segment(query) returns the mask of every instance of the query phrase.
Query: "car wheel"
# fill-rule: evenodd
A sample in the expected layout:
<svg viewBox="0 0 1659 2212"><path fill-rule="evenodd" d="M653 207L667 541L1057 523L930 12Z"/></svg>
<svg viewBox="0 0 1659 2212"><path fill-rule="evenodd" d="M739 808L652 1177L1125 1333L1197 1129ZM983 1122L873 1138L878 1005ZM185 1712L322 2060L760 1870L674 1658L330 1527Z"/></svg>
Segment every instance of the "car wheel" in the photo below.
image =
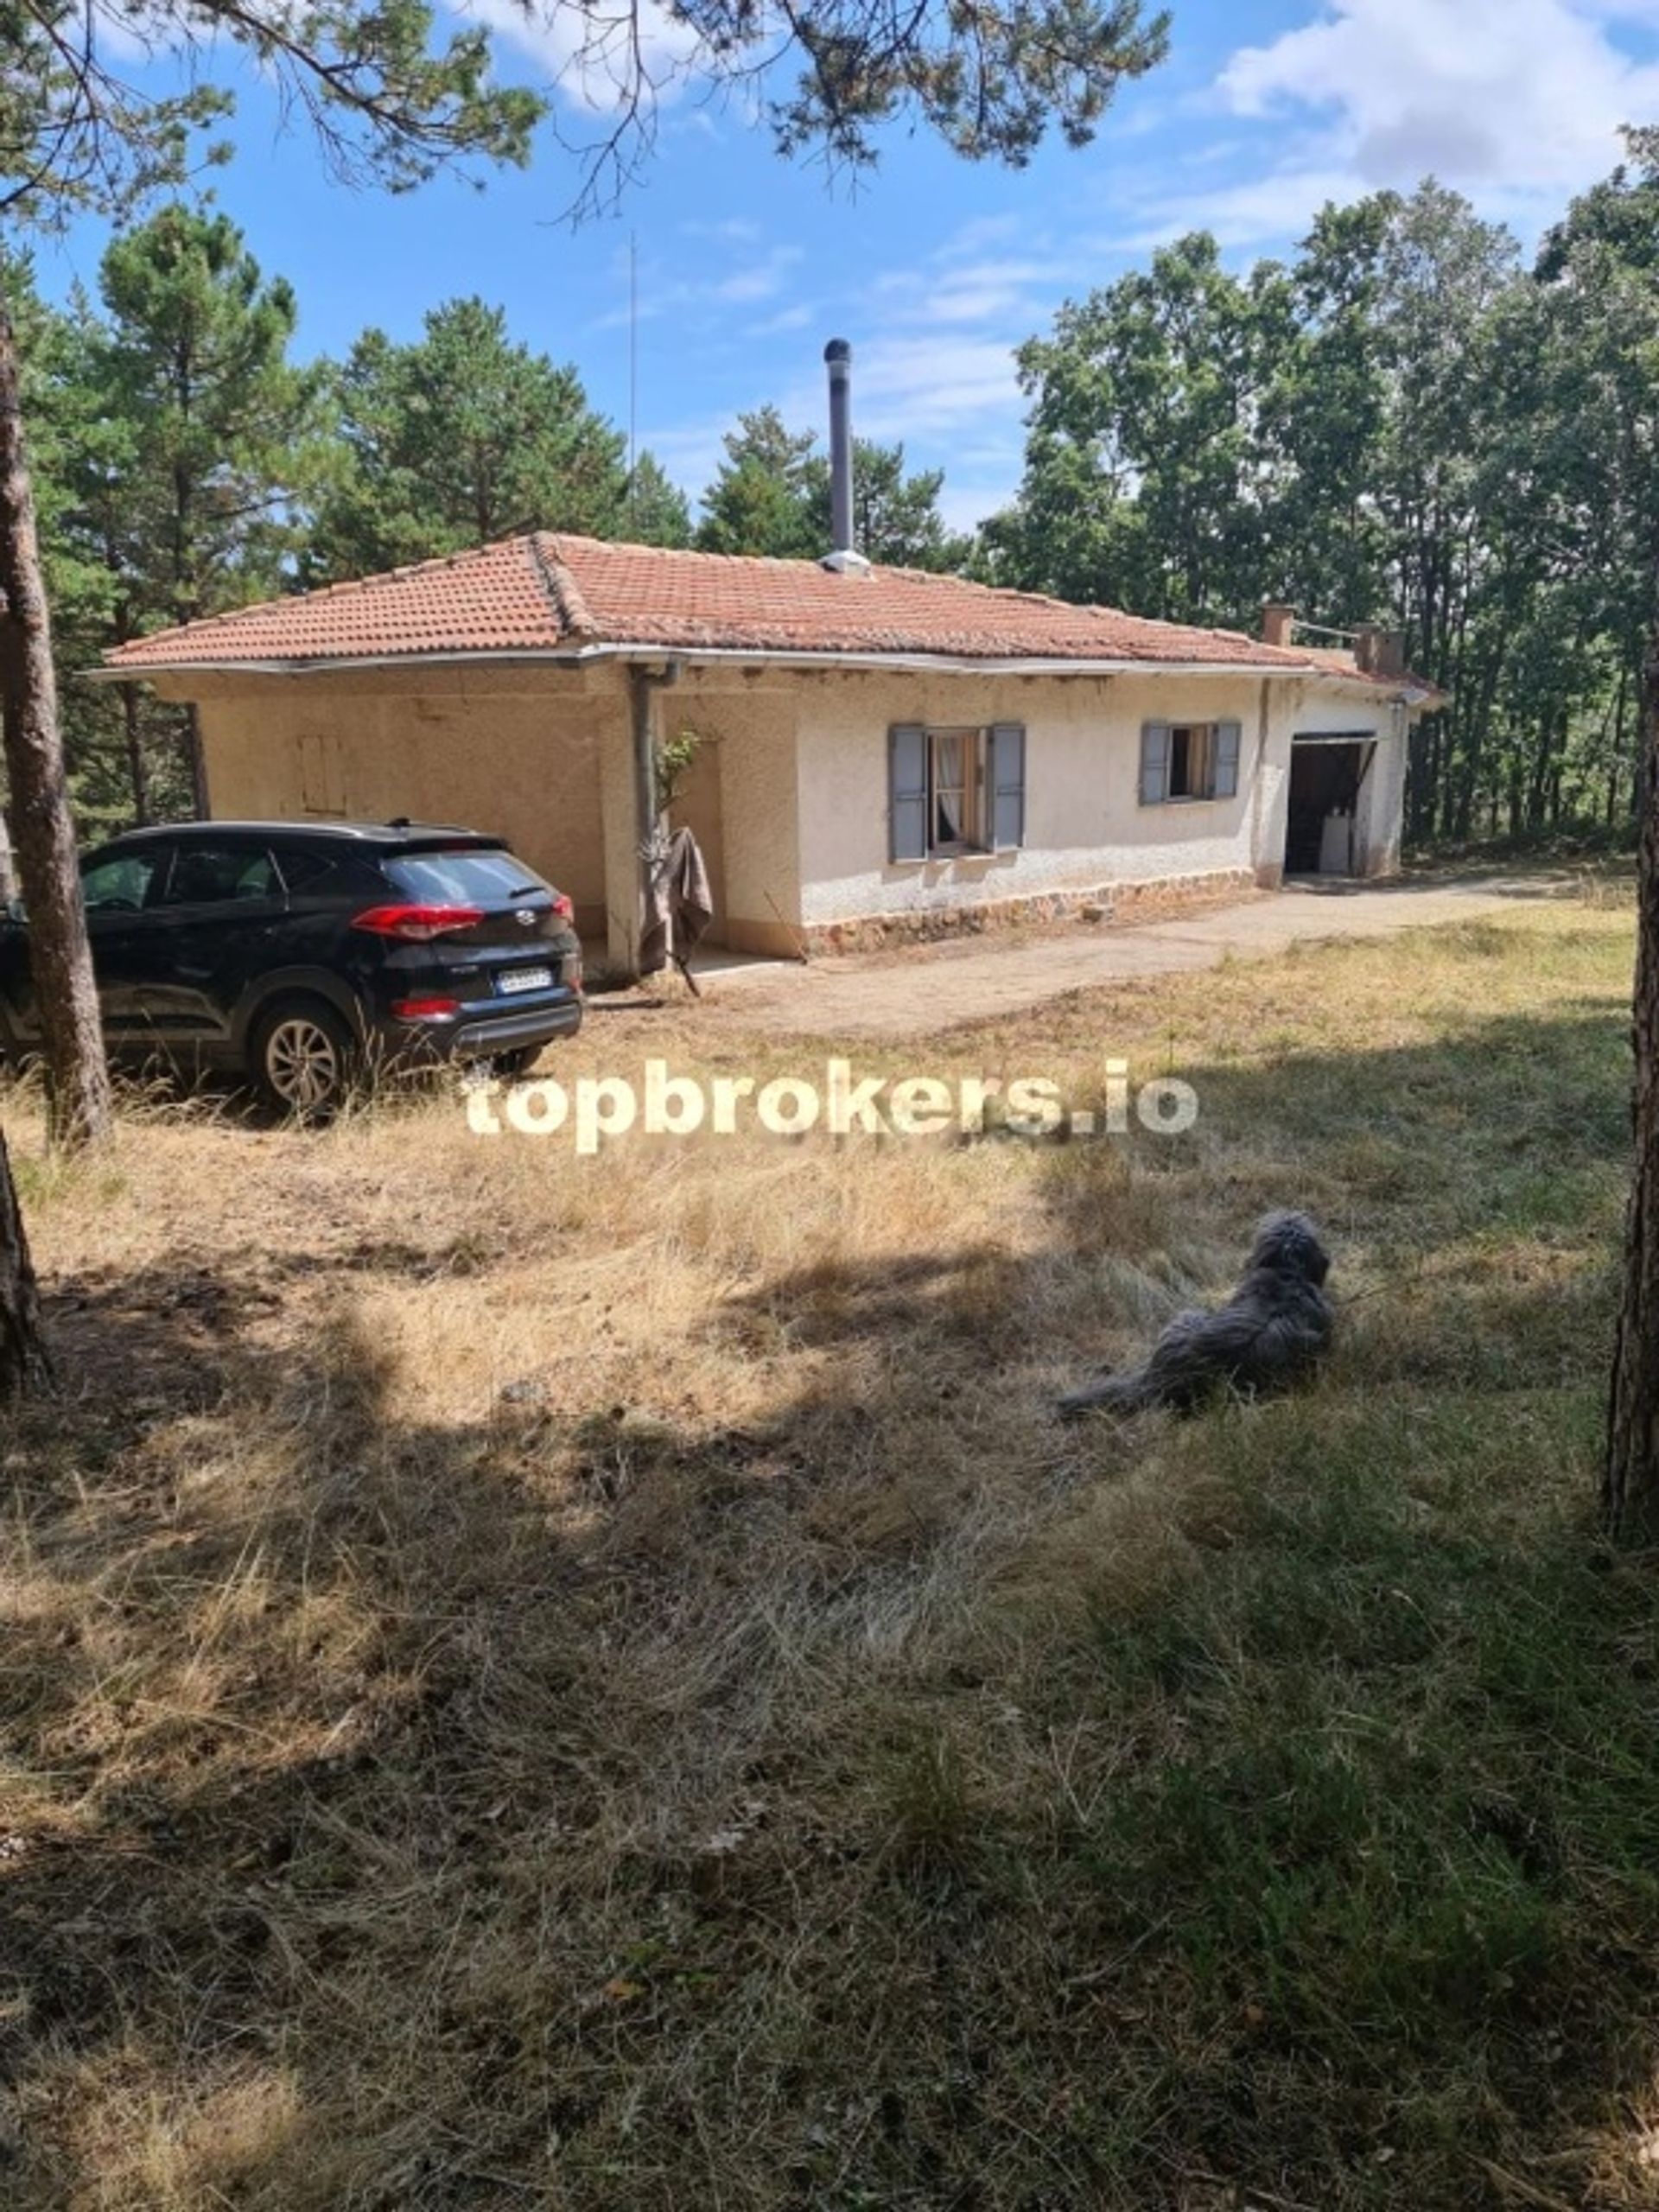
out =
<svg viewBox="0 0 1659 2212"><path fill-rule="evenodd" d="M308 1122L325 1121L339 1109L351 1091L357 1063L356 1044L350 1027L339 1014L320 1000L286 1001L260 1015L253 1029L250 1055L251 1077L262 1097L279 1113Z"/></svg>

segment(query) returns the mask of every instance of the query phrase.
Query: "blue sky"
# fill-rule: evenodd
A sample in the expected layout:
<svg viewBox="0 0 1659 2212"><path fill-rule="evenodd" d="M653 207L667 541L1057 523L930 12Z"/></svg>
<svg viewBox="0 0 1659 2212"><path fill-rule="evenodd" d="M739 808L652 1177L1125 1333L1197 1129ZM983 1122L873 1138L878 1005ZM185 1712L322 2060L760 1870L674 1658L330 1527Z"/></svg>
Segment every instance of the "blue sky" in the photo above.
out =
<svg viewBox="0 0 1659 2212"><path fill-rule="evenodd" d="M528 173L493 177L482 194L447 180L400 200L341 187L327 177L301 123L288 127L251 73L238 74L237 156L214 188L266 268L292 279L302 303L301 350L340 353L365 324L413 336L427 307L474 291L505 308L514 335L578 366L594 404L626 425L629 404L628 240L637 241L639 435L695 497L738 410L773 401L802 429L823 420L822 344L836 334L854 343L855 424L864 435L903 439L912 464L944 467L950 518L965 525L1003 503L1019 480L1022 432L1011 348L1047 324L1059 302L1109 281L1184 228L1213 227L1236 261L1286 250L1319 204L1435 173L1530 238L1572 194L1613 165L1620 122L1659 119L1659 0L1174 0L1173 52L1166 67L1121 94L1091 149L1048 149L1023 173L963 164L917 134L891 132L879 172L850 187L779 161L744 111L683 89L661 110L655 159L618 214L572 230L561 219L576 186L575 162L549 135ZM512 0L469 0L505 26L507 72L544 82L561 58L560 30L521 16ZM90 225L39 251L40 276L49 290L94 278L102 235ZM561 108L567 136L594 130L601 120L567 88Z"/></svg>

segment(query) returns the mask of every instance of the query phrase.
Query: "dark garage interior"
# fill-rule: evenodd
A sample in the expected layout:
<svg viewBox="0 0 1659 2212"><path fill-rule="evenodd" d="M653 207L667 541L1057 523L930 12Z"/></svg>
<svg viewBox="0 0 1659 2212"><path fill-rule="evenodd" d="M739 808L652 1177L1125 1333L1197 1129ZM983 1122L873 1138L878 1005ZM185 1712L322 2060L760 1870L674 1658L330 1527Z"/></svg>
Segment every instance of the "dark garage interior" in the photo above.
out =
<svg viewBox="0 0 1659 2212"><path fill-rule="evenodd" d="M1293 740L1285 866L1287 875L1352 874L1361 858L1356 844L1355 822L1359 798L1374 749L1375 739L1368 733L1356 735L1299 734Z"/></svg>

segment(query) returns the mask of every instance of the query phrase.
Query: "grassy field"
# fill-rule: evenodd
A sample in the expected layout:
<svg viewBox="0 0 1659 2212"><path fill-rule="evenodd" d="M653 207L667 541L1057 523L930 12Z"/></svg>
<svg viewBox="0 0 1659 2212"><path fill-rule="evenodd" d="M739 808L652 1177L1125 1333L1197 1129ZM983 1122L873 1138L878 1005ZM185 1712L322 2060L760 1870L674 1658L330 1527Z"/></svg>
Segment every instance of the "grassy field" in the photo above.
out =
<svg viewBox="0 0 1659 2212"><path fill-rule="evenodd" d="M1101 1098L1104 1052L1195 1084L1203 1116L1189 1135L1099 1142L628 1138L584 1160L567 1141L472 1135L455 1098L416 1101L308 1137L186 1109L132 1110L112 1163L47 1166L29 1097L7 1102L67 1393L5 1437L0 1712L0 2201L21 2208L415 2212L500 2207L807 2212L1637 2207L1659 2199L1659 1576L1600 1548L1592 1512L1625 1145L1630 911L1616 885L1464 928L1073 999L899 1053L858 1048L861 1071L1052 1076L1076 1103ZM1066 1428L1047 1413L1054 1392L1232 1279L1255 1216L1281 1202L1313 1209L1336 1248L1340 1349L1316 1384L1283 1402ZM729 1007L602 1010L549 1071L632 1073L647 1052L702 1071L814 1074L823 1054L747 1036Z"/></svg>

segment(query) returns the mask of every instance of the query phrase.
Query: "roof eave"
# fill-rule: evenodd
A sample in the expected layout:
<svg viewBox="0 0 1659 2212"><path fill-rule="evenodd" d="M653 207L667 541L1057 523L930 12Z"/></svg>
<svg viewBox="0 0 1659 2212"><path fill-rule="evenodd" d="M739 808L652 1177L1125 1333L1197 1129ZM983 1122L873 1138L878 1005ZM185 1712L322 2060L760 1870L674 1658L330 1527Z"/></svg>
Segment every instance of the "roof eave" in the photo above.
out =
<svg viewBox="0 0 1659 2212"><path fill-rule="evenodd" d="M127 665L104 664L82 672L93 682L143 681L156 675L229 674L296 677L400 667L507 663L573 666L604 660L658 661L670 657L690 664L800 666L804 668L892 670L1001 676L1107 676L1149 674L1306 679L1323 672L1306 664L1106 656L979 656L920 651L855 651L693 645L664 640L634 640L556 649L452 650L321 658L233 660L182 657Z"/></svg>

